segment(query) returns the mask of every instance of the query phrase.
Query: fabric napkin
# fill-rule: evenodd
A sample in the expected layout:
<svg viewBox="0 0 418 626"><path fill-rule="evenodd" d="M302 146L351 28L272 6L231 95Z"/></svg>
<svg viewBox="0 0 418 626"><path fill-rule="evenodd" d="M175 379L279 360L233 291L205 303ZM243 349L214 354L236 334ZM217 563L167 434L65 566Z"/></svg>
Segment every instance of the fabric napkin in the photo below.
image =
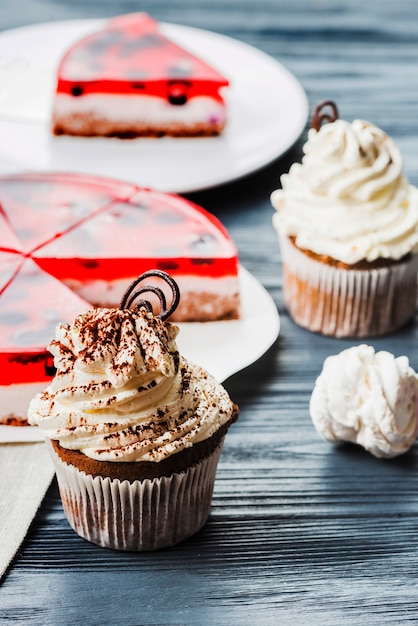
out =
<svg viewBox="0 0 418 626"><path fill-rule="evenodd" d="M26 443L0 443L0 581L23 541L51 482L54 474L54 469L44 442Z"/></svg>

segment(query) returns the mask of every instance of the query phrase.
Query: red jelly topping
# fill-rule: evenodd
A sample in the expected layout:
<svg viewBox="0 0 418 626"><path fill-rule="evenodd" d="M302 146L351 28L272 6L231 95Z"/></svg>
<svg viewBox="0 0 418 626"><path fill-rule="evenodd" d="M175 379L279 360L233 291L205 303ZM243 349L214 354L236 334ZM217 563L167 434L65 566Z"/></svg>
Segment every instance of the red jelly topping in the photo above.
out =
<svg viewBox="0 0 418 626"><path fill-rule="evenodd" d="M183 104L187 99L202 95L207 95L222 101L218 92L221 87L228 85L228 81L211 67L164 36L160 31L157 23L145 13L135 13L114 18L108 21L105 29L90 35L76 43L63 58L58 73L57 92L77 97L93 93L138 94L157 96L168 100L173 104Z"/></svg>

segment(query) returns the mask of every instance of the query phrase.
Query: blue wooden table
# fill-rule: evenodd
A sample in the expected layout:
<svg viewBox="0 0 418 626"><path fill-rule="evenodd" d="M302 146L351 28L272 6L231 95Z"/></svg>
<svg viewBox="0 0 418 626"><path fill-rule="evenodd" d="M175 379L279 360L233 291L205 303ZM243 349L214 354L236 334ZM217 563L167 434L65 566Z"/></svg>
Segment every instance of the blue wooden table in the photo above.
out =
<svg viewBox="0 0 418 626"><path fill-rule="evenodd" d="M313 385L326 357L354 344L350 341L321 337L295 327L283 306L281 261L276 235L271 224L272 211L269 196L292 161L299 160L306 131L290 152L262 170L236 182L189 196L222 219L237 243L242 264L267 288L277 305L282 320L279 340L259 361L229 379L225 385L241 409L241 418L228 434L218 471L211 516L205 528L196 536L173 549L151 554L125 554L102 549L81 540L66 523L55 482L51 487L27 537L0 588L0 623L19 625L195 625L360 624L395 624L418 623L418 447L396 460L382 461L353 446L332 447L319 439L310 420L308 406ZM254 45L281 62L296 75L306 91L311 105L327 97L337 101L343 119L359 117L372 121L393 136L403 155L406 175L418 185L418 7L415 0L344 0L256 0L144 0L139 7L160 20L216 31ZM0 27L4 29L49 20L107 16L139 10L134 1L21 0L0 4ZM399 355L406 354L418 370L417 320L399 332L368 343Z"/></svg>

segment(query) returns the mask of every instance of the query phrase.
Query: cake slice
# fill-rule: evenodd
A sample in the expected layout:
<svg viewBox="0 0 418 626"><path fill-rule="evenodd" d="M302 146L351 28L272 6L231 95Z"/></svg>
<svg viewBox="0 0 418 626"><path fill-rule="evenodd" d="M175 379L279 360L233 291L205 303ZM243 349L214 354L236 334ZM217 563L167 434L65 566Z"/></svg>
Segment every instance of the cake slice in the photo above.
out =
<svg viewBox="0 0 418 626"><path fill-rule="evenodd" d="M220 134L224 129L226 118L226 106L220 90L230 83L209 65L164 36L157 23L145 13L134 13L110 19L102 30L91 34L74 44L63 57L59 66L53 109L52 126L55 135L63 134L87 136L115 136L123 138L131 138L141 136L208 136Z"/></svg>

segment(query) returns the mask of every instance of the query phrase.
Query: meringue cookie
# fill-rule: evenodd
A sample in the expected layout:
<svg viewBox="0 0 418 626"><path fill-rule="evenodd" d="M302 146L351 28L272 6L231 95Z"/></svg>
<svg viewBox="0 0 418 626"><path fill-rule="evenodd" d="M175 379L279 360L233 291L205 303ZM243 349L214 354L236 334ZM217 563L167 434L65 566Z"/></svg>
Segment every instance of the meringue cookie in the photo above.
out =
<svg viewBox="0 0 418 626"><path fill-rule="evenodd" d="M359 444L376 457L391 458L406 452L414 443L418 430L418 388L417 375L411 367L406 356L396 357L385 351L375 352L373 347L363 344L345 350L340 353L325 360L322 371L316 381L310 402L310 414L316 430L326 440L332 442L346 441Z"/></svg>

